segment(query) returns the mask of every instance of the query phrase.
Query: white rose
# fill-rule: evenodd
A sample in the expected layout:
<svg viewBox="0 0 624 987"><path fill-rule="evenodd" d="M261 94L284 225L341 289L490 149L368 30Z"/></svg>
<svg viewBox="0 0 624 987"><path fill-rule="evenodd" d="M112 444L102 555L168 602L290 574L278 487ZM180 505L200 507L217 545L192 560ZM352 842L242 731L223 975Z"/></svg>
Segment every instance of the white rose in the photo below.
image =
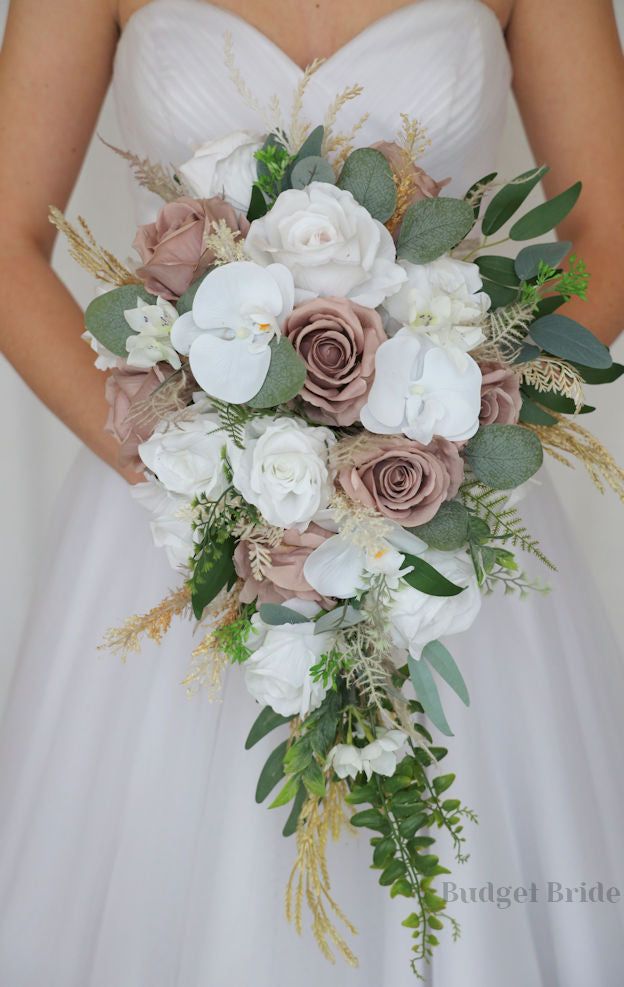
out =
<svg viewBox="0 0 624 987"><path fill-rule="evenodd" d="M360 413L361 422L367 430L378 434L404 434L409 438L428 444L435 434L456 442L467 440L478 431L481 400L481 372L476 362L466 353L456 348L439 346L417 331L404 327L392 338L381 345L375 355L375 378L366 403Z"/></svg>
<svg viewBox="0 0 624 987"><path fill-rule="evenodd" d="M295 527L304 531L316 512L326 507L331 496L332 486L328 462L328 450L337 440L328 428L310 426L299 420L287 418L253 420L246 426L243 449L233 446L229 451L233 475L233 483L248 503L255 505L268 523L285 528Z"/></svg>
<svg viewBox="0 0 624 987"><path fill-rule="evenodd" d="M483 285L477 265L444 256L428 264L418 265L405 261L400 262L407 274L407 279L398 292L388 300L385 307L389 315L402 326L408 326L421 331L440 344L454 346L467 351L478 345L484 338L482 327L485 315L490 306L490 299L482 290Z"/></svg>
<svg viewBox="0 0 624 987"><path fill-rule="evenodd" d="M424 645L443 636L462 632L471 626L480 610L481 596L473 566L467 554L442 552L430 550L421 556L452 582L465 588L463 592L453 597L438 597L427 595L413 588L406 583L395 593L389 616L393 641L396 646L408 650L415 659L419 659Z"/></svg>
<svg viewBox="0 0 624 987"><path fill-rule="evenodd" d="M303 717L320 706L327 691L321 681L313 681L310 672L311 667L318 663L323 654L329 653L335 641L335 635L330 632L315 634L315 623L311 620L305 623L272 626L264 624L259 615L255 613L252 618L253 630L246 643L253 653L244 663L245 684L251 695L263 706L268 705L277 713L283 716L297 715ZM311 619L319 612L318 606L308 601L289 600L284 605Z"/></svg>
<svg viewBox="0 0 624 987"><path fill-rule="evenodd" d="M373 773L390 777L395 773L400 753L405 743L405 736L402 731L394 729L388 730L377 730L376 739L361 749L360 753L362 765L362 769L365 773L368 781Z"/></svg>
<svg viewBox="0 0 624 987"><path fill-rule="evenodd" d="M253 154L263 146L262 136L243 131L235 131L221 138L206 142L199 147L192 158L178 169L196 196L203 198L221 195L235 208L246 213L249 207L253 184L257 178L257 160Z"/></svg>
<svg viewBox="0 0 624 987"><path fill-rule="evenodd" d="M137 295L137 308L124 310L125 320L134 332L126 338L127 360L128 366L149 370L160 362L167 362L177 371L181 366L181 361L171 342L171 329L178 316L177 310L171 303L159 296L153 306Z"/></svg>
<svg viewBox="0 0 624 987"><path fill-rule="evenodd" d="M194 547L194 539L190 516L191 510L190 501L185 497L170 493L157 479L151 478L145 482L131 486L131 494L144 508L152 513L153 517L150 526L155 546L165 548L169 564L176 570L182 567L186 568Z"/></svg>
<svg viewBox="0 0 624 987"><path fill-rule="evenodd" d="M273 207L265 216L253 221L245 242L245 251L250 258L260 264L282 263L291 271L298 291L297 300L319 296L348 297L357 303L374 308L399 289L406 278L405 270L397 264L395 246L389 231L357 202L350 192L322 182L313 182L303 190L288 190L280 194Z"/></svg>
<svg viewBox="0 0 624 987"><path fill-rule="evenodd" d="M227 441L216 415L200 414L190 420L171 423L166 421L160 424L150 438L139 446L139 455L145 466L155 474L169 491L184 495L189 498L202 494L212 500L218 499L228 486L223 467L223 451Z"/></svg>

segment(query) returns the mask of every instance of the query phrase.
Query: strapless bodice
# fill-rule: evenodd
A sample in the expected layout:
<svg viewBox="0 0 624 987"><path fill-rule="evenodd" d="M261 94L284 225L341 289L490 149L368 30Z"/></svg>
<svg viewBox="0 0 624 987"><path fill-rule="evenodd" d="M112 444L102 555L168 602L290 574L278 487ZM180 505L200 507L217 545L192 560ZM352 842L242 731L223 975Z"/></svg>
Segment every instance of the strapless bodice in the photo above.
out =
<svg viewBox="0 0 624 987"><path fill-rule="evenodd" d="M493 11L478 0L417 0L374 22L325 61L309 82L304 103L305 117L317 125L339 91L358 82L363 88L362 94L341 109L340 129L345 132L366 113L368 117L358 136L357 145L396 137L402 112L422 122L431 142L421 161L433 178L453 177L449 192L458 194L491 169L504 123L511 71L501 27ZM198 144L233 130L265 131L261 114L246 103L230 77L225 58L225 37L229 35L236 65L257 102L265 107L276 95L287 117L291 99L303 70L256 28L229 11L202 0L152 0L131 17L120 39L115 62L114 89L125 147L155 162L179 164L188 159Z"/></svg>

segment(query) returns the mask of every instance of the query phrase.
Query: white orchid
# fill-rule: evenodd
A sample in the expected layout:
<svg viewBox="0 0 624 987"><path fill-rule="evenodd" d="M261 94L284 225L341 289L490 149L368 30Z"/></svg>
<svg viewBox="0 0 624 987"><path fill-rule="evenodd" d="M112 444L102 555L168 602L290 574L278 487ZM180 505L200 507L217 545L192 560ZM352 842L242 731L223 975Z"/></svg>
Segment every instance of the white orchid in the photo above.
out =
<svg viewBox="0 0 624 987"><path fill-rule="evenodd" d="M375 378L366 404L360 412L360 419L366 429L377 434L402 434L428 445L435 434L457 442L466 440L476 433L479 426L482 375L478 365L468 354L456 348L438 346L416 330L404 326L393 338L380 345L375 358Z"/></svg>
<svg viewBox="0 0 624 987"><path fill-rule="evenodd" d="M128 352L127 362L128 366L149 370L160 362L168 362L176 371L181 365L181 359L171 343L171 329L178 316L176 309L170 302L159 296L155 304L150 304L137 295L137 307L123 311L125 319L135 335L129 335L126 341L126 348Z"/></svg>
<svg viewBox="0 0 624 987"><path fill-rule="evenodd" d="M482 342L484 337L482 327L485 315L490 306L489 296L482 291L483 286L478 265L443 256L428 264L418 265L405 261L400 262L407 275L407 279L398 292L387 300L385 307L388 314L402 326L409 326L427 335L441 345L457 347L462 350L469 351Z"/></svg>
<svg viewBox="0 0 624 987"><path fill-rule="evenodd" d="M271 361L270 341L279 336L284 320L292 310L294 302L294 285L291 273L281 263L262 267L250 261L238 261L215 268L207 275L197 290L191 311L179 317L173 327L171 339L178 352L188 356L193 375L204 391L214 398L236 404L244 403L256 395L265 381Z"/></svg>

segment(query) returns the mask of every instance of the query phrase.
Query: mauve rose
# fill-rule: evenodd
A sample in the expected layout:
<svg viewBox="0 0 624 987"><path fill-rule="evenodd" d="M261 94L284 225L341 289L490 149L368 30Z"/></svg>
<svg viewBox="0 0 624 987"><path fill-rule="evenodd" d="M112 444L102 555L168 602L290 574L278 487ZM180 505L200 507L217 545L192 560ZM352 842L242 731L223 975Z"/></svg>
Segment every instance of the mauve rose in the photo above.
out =
<svg viewBox="0 0 624 987"><path fill-rule="evenodd" d="M237 574L244 582L239 598L244 604L256 600L260 603L281 603L294 597L321 604L325 608L333 606L333 602L321 596L308 584L303 574L303 566L310 553L333 534L312 522L303 534L295 529L286 529L283 540L277 547L270 550L271 566L265 567L262 582L253 578L249 556L249 543L243 540L238 544L234 553L234 563Z"/></svg>
<svg viewBox="0 0 624 987"><path fill-rule="evenodd" d="M382 439L373 448L360 454L353 466L343 468L338 474L338 481L348 496L404 526L417 526L432 519L443 502L455 496L463 479L464 466L456 444L436 435L428 445L402 437L390 436Z"/></svg>
<svg viewBox="0 0 624 987"><path fill-rule="evenodd" d="M139 227L133 245L141 257L143 265L137 272L148 291L172 301L184 293L191 283L212 265L215 255L203 247L205 234L212 232L212 223L224 220L229 227L245 236L249 228L248 220L219 196L203 200L184 197L166 204L160 211L155 222Z"/></svg>
<svg viewBox="0 0 624 987"><path fill-rule="evenodd" d="M431 178L424 170L413 163L406 155L401 147L396 142L380 141L371 146L383 154L395 175L399 179L409 179L409 194L404 203L405 208L421 199L438 197L443 188L452 180L448 178L438 182Z"/></svg>
<svg viewBox="0 0 624 987"><path fill-rule="evenodd" d="M167 363L161 363L149 370L121 367L112 370L106 381L105 395L110 407L109 413L105 429L120 442L119 465L125 467L129 466L137 472L142 472L145 468L138 455L138 445L151 436L158 421L156 417L141 418L137 421L128 420L128 416L134 407L144 400L166 379L174 372Z"/></svg>
<svg viewBox="0 0 624 987"><path fill-rule="evenodd" d="M325 424L348 426L358 420L360 410L366 402L373 379L376 350L387 338L382 326L382 319L376 311L343 298L319 297L297 306L286 320L283 331L305 363L307 372L306 381L300 396L310 408L310 417Z"/></svg>
<svg viewBox="0 0 624 987"><path fill-rule="evenodd" d="M496 362L488 362L480 365L482 376L480 421L481 425L497 424L514 424L518 422L522 401L520 390L519 376L511 370L503 365Z"/></svg>

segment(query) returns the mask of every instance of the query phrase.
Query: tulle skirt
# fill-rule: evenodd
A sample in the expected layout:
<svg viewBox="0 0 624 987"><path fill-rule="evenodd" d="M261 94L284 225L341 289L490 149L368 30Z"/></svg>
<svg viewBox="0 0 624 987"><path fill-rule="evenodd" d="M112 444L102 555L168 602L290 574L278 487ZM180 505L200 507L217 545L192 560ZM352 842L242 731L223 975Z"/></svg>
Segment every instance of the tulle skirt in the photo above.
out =
<svg viewBox="0 0 624 987"><path fill-rule="evenodd" d="M216 987L404 987L415 982L409 967L411 935L400 923L411 909L407 899L391 900L371 869L368 835L353 831L329 849L333 894L360 932L351 942L360 962L358 970L322 958L308 929L300 938L284 919L284 891L296 848L280 834L287 810L270 810L254 803L255 783L276 735L245 752L244 739L258 711L236 667L228 670L219 702L201 694L189 697L182 686L195 640L190 622L178 620L160 648L149 642L125 664L97 648L107 628L156 604L177 581L162 552L153 547L145 514L116 475L85 451L68 477L47 555L41 561L37 589L0 742L0 983L9 987ZM620 834L624 808L621 762L624 745L624 673L620 655L547 481L521 505L526 521L560 567L551 596L520 601L499 595L487 599L472 631L447 641L464 672L473 699L470 710L445 694L446 713L455 732L443 770L457 772L457 795L477 812L480 824L467 826L470 861L453 867L446 892L463 932L458 943L445 934L426 979L437 987L620 987L624 962L623 865ZM441 836L443 863L453 855Z"/></svg>

